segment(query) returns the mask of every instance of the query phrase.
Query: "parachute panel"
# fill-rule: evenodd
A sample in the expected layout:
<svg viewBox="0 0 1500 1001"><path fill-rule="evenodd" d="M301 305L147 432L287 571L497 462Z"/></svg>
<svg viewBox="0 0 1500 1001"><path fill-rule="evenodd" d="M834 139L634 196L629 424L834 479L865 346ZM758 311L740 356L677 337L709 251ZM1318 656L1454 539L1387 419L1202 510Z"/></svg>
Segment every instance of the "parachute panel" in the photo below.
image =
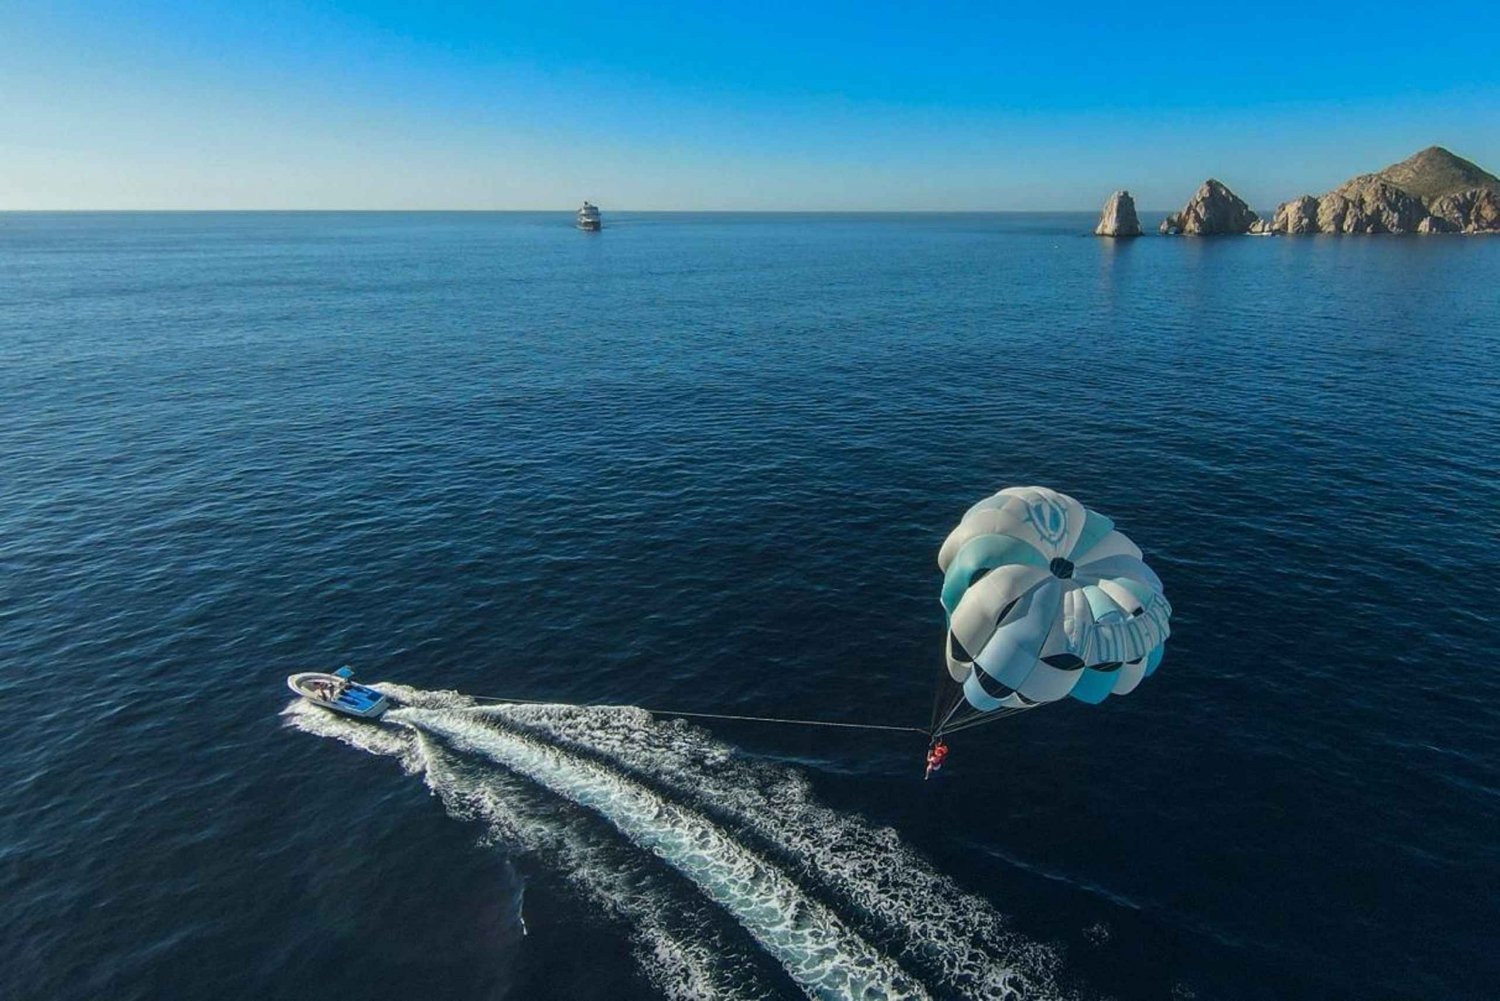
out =
<svg viewBox="0 0 1500 1001"><path fill-rule="evenodd" d="M1095 705L1101 703L1112 693L1115 681L1118 666L1108 671L1104 671L1092 668L1085 668L1069 695L1076 700Z"/></svg>
<svg viewBox="0 0 1500 1001"><path fill-rule="evenodd" d="M1049 565L1042 554L1023 541L1010 536L995 534L975 537L963 546L947 565L941 600L950 616L968 589L983 579L975 576L982 571L987 573L1008 565L1032 566L1044 569Z"/></svg>
<svg viewBox="0 0 1500 1001"><path fill-rule="evenodd" d="M1139 559L1143 557L1141 551L1127 536L1117 531L1112 531L1085 549L1081 548L1075 551L1075 563L1087 563L1113 556L1124 555Z"/></svg>
<svg viewBox="0 0 1500 1001"><path fill-rule="evenodd" d="M1018 606L1009 621L998 629L975 658L976 665L992 678L1011 688L1018 688L1038 659L1055 625L1062 600L1062 589L1056 580L1049 578L1037 586L1025 600L1024 606Z"/></svg>
<svg viewBox="0 0 1500 1001"><path fill-rule="evenodd" d="M1134 691L1144 677L1145 673L1145 662L1144 658L1123 664L1117 674L1112 694L1117 695L1126 695Z"/></svg>
<svg viewBox="0 0 1500 1001"><path fill-rule="evenodd" d="M963 596L952 616L950 631L970 654L982 650L1000 626L1003 612L1007 620L1021 611L1019 604L1035 587L1050 579L1047 569L1022 565L1013 565L1000 568L973 585Z"/></svg>

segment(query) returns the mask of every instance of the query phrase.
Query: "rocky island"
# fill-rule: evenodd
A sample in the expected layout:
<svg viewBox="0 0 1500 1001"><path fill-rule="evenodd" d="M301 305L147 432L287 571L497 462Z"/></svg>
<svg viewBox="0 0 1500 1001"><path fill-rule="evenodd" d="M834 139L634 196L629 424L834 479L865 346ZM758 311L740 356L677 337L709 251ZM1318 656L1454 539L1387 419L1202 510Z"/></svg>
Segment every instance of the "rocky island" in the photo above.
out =
<svg viewBox="0 0 1500 1001"><path fill-rule="evenodd" d="M1128 191L1120 190L1115 192L1105 204L1100 221L1095 230L1095 235L1122 238L1142 235L1133 199Z"/></svg>
<svg viewBox="0 0 1500 1001"><path fill-rule="evenodd" d="M1442 147L1432 146L1378 172L1356 176L1321 197L1305 195L1280 204L1269 224L1221 182L1209 178L1180 212L1167 215L1158 230L1165 235L1272 234L1381 234L1500 233L1500 178ZM1125 235L1106 231L1120 216L1116 202L1124 192L1118 192L1108 203L1096 234ZM1130 218L1134 220L1134 205L1130 203Z"/></svg>
<svg viewBox="0 0 1500 1001"><path fill-rule="evenodd" d="M1494 232L1500 229L1500 179L1441 147L1433 146L1376 173L1359 175L1318 199L1308 194L1278 207L1271 231L1279 233L1389 233Z"/></svg>
<svg viewBox="0 0 1500 1001"><path fill-rule="evenodd" d="M1241 199L1218 180L1210 178L1200 187L1181 212L1168 215L1159 226L1159 233L1173 235L1206 235L1247 233L1259 220L1258 215Z"/></svg>

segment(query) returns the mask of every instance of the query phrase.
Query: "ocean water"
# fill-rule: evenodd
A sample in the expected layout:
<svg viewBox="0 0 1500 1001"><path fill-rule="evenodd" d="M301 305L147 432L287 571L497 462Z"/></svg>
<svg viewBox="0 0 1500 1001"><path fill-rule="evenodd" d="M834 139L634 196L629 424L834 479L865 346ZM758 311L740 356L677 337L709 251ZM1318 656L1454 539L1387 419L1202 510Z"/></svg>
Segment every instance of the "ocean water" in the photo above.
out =
<svg viewBox="0 0 1500 1001"><path fill-rule="evenodd" d="M305 998L1489 998L1500 978L1500 673L1493 671L1500 504L1500 241L1447 237L1096 241L1084 215L852 216L611 214L601 235L574 232L566 214L0 214L0 920L0 995L8 999ZM924 725L942 651L936 548L968 504L1002 485L1050 484L1106 512L1145 549L1176 609L1166 662L1135 694L1095 707L1064 703L959 735L940 778L921 782L921 736L670 719L627 708L485 707L472 696ZM345 663L403 699L388 725L360 724L290 703L285 674Z"/></svg>

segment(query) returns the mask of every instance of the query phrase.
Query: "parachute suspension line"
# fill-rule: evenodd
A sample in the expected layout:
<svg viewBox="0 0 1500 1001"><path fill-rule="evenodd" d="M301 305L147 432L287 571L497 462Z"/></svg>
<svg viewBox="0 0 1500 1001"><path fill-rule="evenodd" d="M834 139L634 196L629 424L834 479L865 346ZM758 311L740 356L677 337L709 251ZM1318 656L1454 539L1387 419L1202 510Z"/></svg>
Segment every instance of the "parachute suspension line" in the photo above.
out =
<svg viewBox="0 0 1500 1001"><path fill-rule="evenodd" d="M941 673L934 689L930 719L929 732L935 733L938 727L942 704L943 687L942 683L943 679ZM941 672L946 673L945 667L938 665Z"/></svg>
<svg viewBox="0 0 1500 1001"><path fill-rule="evenodd" d="M938 664L937 681L935 686L929 732L935 736L943 725L952 714L962 696L962 689L952 680L945 661ZM952 685L952 695L945 711L943 697L945 692Z"/></svg>
<svg viewBox="0 0 1500 1001"><path fill-rule="evenodd" d="M945 725L938 731L939 735L957 732L983 725L1026 711L1032 707L1009 707L986 712L977 716L963 720L953 725Z"/></svg>
<svg viewBox="0 0 1500 1001"><path fill-rule="evenodd" d="M962 687L955 685L954 692L946 712L942 715L941 719L935 719L931 732L934 739L951 730L949 723L965 702Z"/></svg>
<svg viewBox="0 0 1500 1001"><path fill-rule="evenodd" d="M944 735L995 721L1025 710L1030 707L1009 707L985 712L973 717L963 718L954 724L954 717L964 709L967 703L962 686L952 681L945 665L940 668L937 690L934 696L931 723L926 732L934 743ZM945 691L952 691L946 702L943 697Z"/></svg>
<svg viewBox="0 0 1500 1001"><path fill-rule="evenodd" d="M896 732L911 732L928 734L929 730L922 727L872 723L862 723L796 718L786 718L671 710L634 706L652 715L743 721L806 726ZM500 704L535 705L550 705L574 708L604 708L604 706L562 702L486 696L470 696L477 702Z"/></svg>

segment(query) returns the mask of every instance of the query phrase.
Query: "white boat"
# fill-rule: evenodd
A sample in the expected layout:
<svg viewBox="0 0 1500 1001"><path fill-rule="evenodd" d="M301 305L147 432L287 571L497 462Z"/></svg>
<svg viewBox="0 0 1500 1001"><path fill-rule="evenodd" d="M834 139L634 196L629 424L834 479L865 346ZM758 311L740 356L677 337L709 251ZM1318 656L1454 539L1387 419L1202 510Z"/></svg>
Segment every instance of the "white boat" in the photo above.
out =
<svg viewBox="0 0 1500 1001"><path fill-rule="evenodd" d="M313 672L301 672L288 677L287 684L292 691L315 704L339 713L366 719L378 719L389 707L389 699L382 693L372 688L352 682L353 670L346 666L333 673Z"/></svg>
<svg viewBox="0 0 1500 1001"><path fill-rule="evenodd" d="M602 222L598 207L586 201L577 212L576 216L578 229L588 231L598 231L602 229Z"/></svg>

